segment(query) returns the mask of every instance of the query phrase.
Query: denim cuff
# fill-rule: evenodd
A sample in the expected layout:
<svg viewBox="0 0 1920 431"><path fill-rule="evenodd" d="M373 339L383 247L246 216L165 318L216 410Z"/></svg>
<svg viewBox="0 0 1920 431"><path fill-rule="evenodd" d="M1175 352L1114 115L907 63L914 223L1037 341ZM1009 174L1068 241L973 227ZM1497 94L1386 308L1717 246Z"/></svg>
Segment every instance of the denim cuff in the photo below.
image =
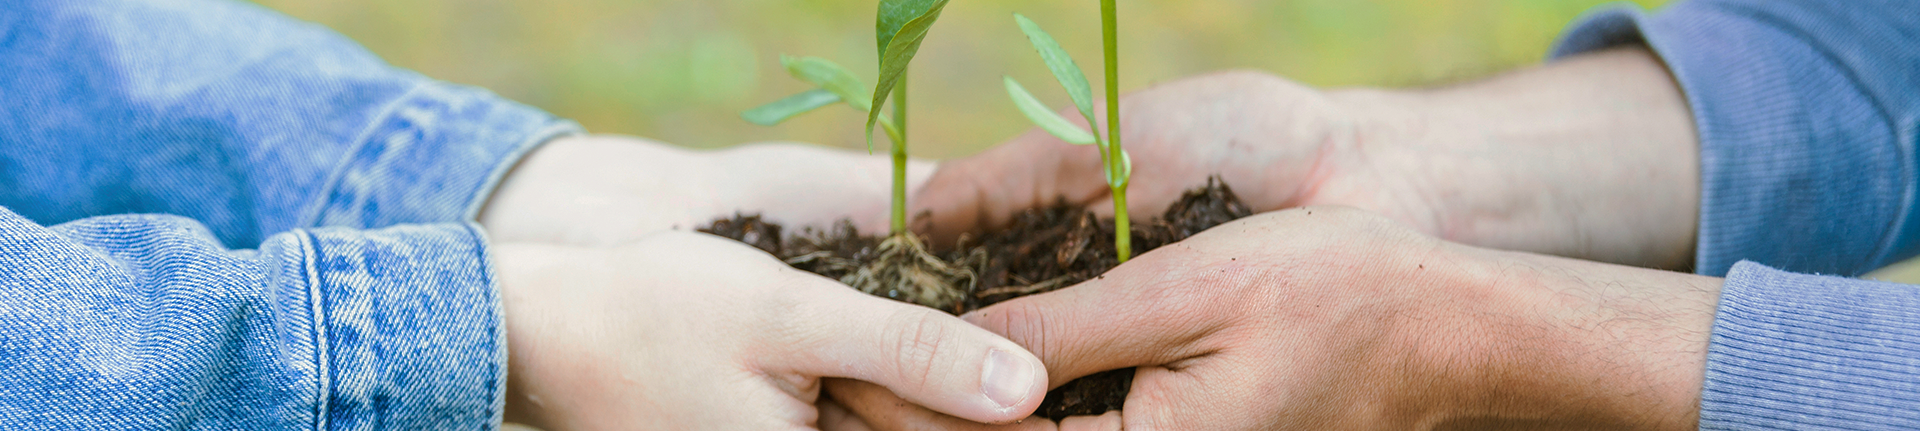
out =
<svg viewBox="0 0 1920 431"><path fill-rule="evenodd" d="M318 383L314 412L318 429L495 429L501 422L506 372L506 351L503 307L498 297L481 228L470 224L404 225L370 232L331 228L295 232L296 244L283 244L285 256L300 258L298 262L284 262L273 278L276 314L311 318L280 318L282 336L313 339L311 343L281 344L312 347L311 352L293 352L287 357L313 361Z"/></svg>
<svg viewBox="0 0 1920 431"><path fill-rule="evenodd" d="M1753 262L1739 262L1726 278L1711 339L1701 405L1701 429L1791 429L1920 430L1920 425L1920 363L1920 287L1779 271Z"/></svg>
<svg viewBox="0 0 1920 431"><path fill-rule="evenodd" d="M368 229L408 223L442 223L474 220L494 188L522 157L554 138L584 133L578 124L502 98L482 89L423 79L420 84L392 103L361 135L340 169L332 175L321 207L306 226L332 226Z"/></svg>
<svg viewBox="0 0 1920 431"><path fill-rule="evenodd" d="M1737 261L1750 260L1796 272L1858 275L1896 260L1893 234L1907 224L1907 200L1887 198L1912 194L1911 157L1897 144L1870 97L1828 54L1770 20L1767 14L1736 2L1681 1L1652 17L1630 3L1604 7L1580 19L1557 43L1550 57L1559 58L1620 45L1644 44L1661 58L1686 95L1699 134L1701 170L1701 204L1695 270L1704 275L1724 275Z"/></svg>

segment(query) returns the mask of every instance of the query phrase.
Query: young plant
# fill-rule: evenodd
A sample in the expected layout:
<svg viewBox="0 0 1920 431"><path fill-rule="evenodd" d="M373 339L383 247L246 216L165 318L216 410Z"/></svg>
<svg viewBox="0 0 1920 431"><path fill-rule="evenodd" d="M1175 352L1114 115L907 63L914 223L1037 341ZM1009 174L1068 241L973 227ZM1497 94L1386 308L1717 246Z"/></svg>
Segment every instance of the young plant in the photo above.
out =
<svg viewBox="0 0 1920 431"><path fill-rule="evenodd" d="M1126 195L1132 169L1130 156L1123 150L1120 143L1117 68L1116 25L1114 0L1102 0L1104 41L1106 58L1106 92L1107 134L1100 134L1092 106L1092 90L1083 72L1053 37L1024 15L1015 14L1015 20L1069 96L1093 131L1086 130L1074 125L1041 102L1011 77L1003 77L1005 88L1020 111L1039 127L1068 143L1076 145L1098 145L1114 205L1116 234L1115 243L1118 260L1125 263L1131 256L1131 234Z"/></svg>
<svg viewBox="0 0 1920 431"><path fill-rule="evenodd" d="M890 235L877 246L878 257L866 265L858 266L846 262L849 274L840 281L869 293L918 303L940 309L954 309L969 289L974 275L965 268L950 265L928 252L923 242L908 231L906 208L906 170L908 158L906 85L908 67L932 26L949 0L880 0L876 23L876 34L879 53L878 84L869 95L861 80L834 62L814 57L794 58L783 56L782 63L794 77L813 84L816 88L742 113L743 118L759 125L774 125L799 114L841 102L867 114L866 136L869 153L873 148L873 129L878 125L892 142L892 190ZM891 96L893 112L890 117L880 113Z"/></svg>

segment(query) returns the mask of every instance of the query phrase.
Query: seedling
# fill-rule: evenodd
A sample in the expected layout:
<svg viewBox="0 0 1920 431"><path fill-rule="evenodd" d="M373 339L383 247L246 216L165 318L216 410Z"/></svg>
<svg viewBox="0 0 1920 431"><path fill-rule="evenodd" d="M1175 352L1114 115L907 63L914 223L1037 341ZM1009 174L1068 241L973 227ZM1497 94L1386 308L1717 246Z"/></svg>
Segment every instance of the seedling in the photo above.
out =
<svg viewBox="0 0 1920 431"><path fill-rule="evenodd" d="M963 298L973 280L973 274L965 268L950 265L928 252L924 243L908 231L906 208L906 170L908 158L907 99L906 87L908 67L932 26L949 0L880 0L876 28L879 62L878 84L870 94L861 80L836 63L816 57L795 58L783 56L782 63L793 77L813 84L816 88L742 113L743 118L759 125L774 125L800 114L840 102L867 114L866 135L868 150L872 152L874 127L879 126L892 142L892 189L890 234L877 248L880 257L855 269L840 281L872 294L907 300L940 309L953 309ZM887 117L880 112L890 96L892 100L893 115Z"/></svg>
<svg viewBox="0 0 1920 431"><path fill-rule="evenodd" d="M1010 76L1002 78L1006 89L1020 111L1039 127L1066 142L1075 145L1095 144L1099 148L1114 205L1115 221L1115 244L1118 260L1125 263L1131 256L1131 230L1126 201L1126 192L1130 182L1131 158L1120 146L1119 124L1116 22L1114 0L1102 0L1103 29L1106 64L1106 94L1107 134L1098 133L1098 125L1092 107L1092 90L1083 72L1053 37L1024 15L1015 14L1015 20L1068 94L1093 131L1081 129L1041 102Z"/></svg>

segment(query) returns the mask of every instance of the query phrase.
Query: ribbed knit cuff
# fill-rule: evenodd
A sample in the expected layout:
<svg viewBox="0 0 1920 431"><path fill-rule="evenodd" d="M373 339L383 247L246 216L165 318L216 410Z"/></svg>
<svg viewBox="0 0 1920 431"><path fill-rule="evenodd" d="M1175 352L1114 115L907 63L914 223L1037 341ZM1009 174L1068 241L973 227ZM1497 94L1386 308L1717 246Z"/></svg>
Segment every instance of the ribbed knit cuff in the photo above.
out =
<svg viewBox="0 0 1920 431"><path fill-rule="evenodd" d="M577 123L556 118L540 110L507 100L482 89L427 80L393 103L369 129L336 178L317 217L317 225L369 229L407 223L442 223L471 221L505 174L524 156L553 138L582 133Z"/></svg>
<svg viewBox="0 0 1920 431"><path fill-rule="evenodd" d="M504 396L506 353L503 309L494 284L483 232L473 224L443 224L435 225L406 225L373 231L330 229L296 231L304 256L304 282L279 284L286 313L311 313L310 325L291 324L312 333L319 387L317 415L324 430L401 429L491 430L500 426Z"/></svg>
<svg viewBox="0 0 1920 431"><path fill-rule="evenodd" d="M1661 58L1684 91L1700 137L1701 205L1695 270L1704 275L1722 275L1738 261L1751 260L1797 272L1859 275L1896 259L1893 237L1904 221L1913 157L1896 143L1884 117L1849 72L1801 36L1775 19L1794 10L1764 10L1762 2L1686 1L1649 16L1631 3L1607 7L1586 15L1561 38L1551 56L1558 58L1624 44L1645 44Z"/></svg>
<svg viewBox="0 0 1920 431"><path fill-rule="evenodd" d="M1782 429L1920 430L1920 287L1778 271L1753 262L1739 262L1726 278L1712 335L1702 399L1701 429L1720 430Z"/></svg>

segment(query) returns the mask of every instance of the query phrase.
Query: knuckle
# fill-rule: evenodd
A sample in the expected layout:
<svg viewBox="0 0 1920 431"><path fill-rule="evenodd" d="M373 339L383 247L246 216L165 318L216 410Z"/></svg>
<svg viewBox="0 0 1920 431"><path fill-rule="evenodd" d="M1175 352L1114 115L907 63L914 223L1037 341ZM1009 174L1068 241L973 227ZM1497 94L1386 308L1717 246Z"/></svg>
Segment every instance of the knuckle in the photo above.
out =
<svg viewBox="0 0 1920 431"><path fill-rule="evenodd" d="M933 382L938 381L935 374L947 368L935 366L946 352L953 335L951 326L934 310L915 307L894 313L886 324L889 339L893 340L896 380L897 384L904 385L903 389L916 392L924 391Z"/></svg>
<svg viewBox="0 0 1920 431"><path fill-rule="evenodd" d="M1059 357L1058 352L1054 352L1047 341L1049 331L1048 318L1049 314L1039 306L1030 302L1020 301L1006 303L1006 306L989 319L989 330L998 333L1004 337L1038 355L1043 359Z"/></svg>

